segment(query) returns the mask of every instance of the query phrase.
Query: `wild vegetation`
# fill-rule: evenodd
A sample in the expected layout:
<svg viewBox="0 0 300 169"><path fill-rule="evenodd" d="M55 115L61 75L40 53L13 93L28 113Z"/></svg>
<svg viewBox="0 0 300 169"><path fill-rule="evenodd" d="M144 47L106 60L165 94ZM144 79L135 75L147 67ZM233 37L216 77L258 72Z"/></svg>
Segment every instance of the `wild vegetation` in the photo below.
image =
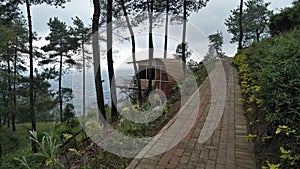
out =
<svg viewBox="0 0 300 169"><path fill-rule="evenodd" d="M300 164L300 125L299 121L300 117L300 67L300 42L299 44L300 33L299 29L294 27L293 31L280 34L251 45L246 49L240 52L235 56L234 63L238 68L243 99L241 100L244 104L247 120L248 118L250 132L249 139L254 142L254 148L258 167L269 168L297 168ZM277 14L281 16L283 14Z"/></svg>
<svg viewBox="0 0 300 169"><path fill-rule="evenodd" d="M132 47L132 58L136 68L135 45L135 36L139 34L132 29L141 24L149 23L149 63L151 67L154 52L153 39L153 29L162 18L166 18L164 48L168 49L168 25L176 22L183 25L182 45L186 45L186 26L187 18L193 13L206 6L208 0L198 1L169 1L162 3L153 0L149 1L117 0L113 1L95 0L91 1L94 11L91 26L85 26L79 16L70 16L73 21L73 25L68 25L57 17L50 18L48 23L49 33L45 38L48 43L41 47L34 46L34 42L39 42L39 36L33 27L32 18L37 17L31 14L32 6L41 4L64 8L71 0L17 0L13 1L4 0L0 2L0 96L0 168L66 168L71 167L80 168L97 168L101 167L116 168L125 168L130 159L118 156L106 151L94 144L84 132L75 116L75 109L72 103L73 95L73 90L63 85L64 74L72 67L82 69L83 79L85 78L85 68L88 62L93 62L95 90L98 107L100 111L91 112L85 109L85 80L83 84L83 111L78 113L79 118L84 118L92 114L98 114L97 123L104 125L109 123L118 130L130 136L154 136L172 116L179 110L182 101L178 91L181 86L176 85L165 91L168 99L166 106L161 108L162 113L161 117L150 123L144 124L135 124L120 116L114 101L111 105L104 105L103 80L101 76L100 58L106 55L109 77L111 100L116 100L116 87L114 83L114 51L113 47L114 31L123 31L127 27L130 32ZM135 104L122 106L130 112L146 111L149 109L149 104L144 97L148 97L147 93L143 96L140 87L138 93L138 102L131 101ZM207 75L205 65L194 62L191 69L193 72L199 86ZM184 46L181 51L181 60L185 63L189 55ZM92 38L92 51L86 49L85 42ZM106 43L106 51L100 51L100 43ZM50 80L58 82L58 90L51 85ZM126 23L118 23L113 20L126 18ZM150 75L148 91L152 90L151 76ZM101 35L99 30L105 30L106 36ZM26 10L22 11L19 6L25 5ZM189 85L190 79L182 85ZM164 11L175 16L165 15ZM125 37L122 41L129 41ZM93 55L87 55L91 51ZM82 59L76 59L79 55ZM139 81L138 74L136 80Z"/></svg>
<svg viewBox="0 0 300 169"><path fill-rule="evenodd" d="M74 118L74 114L69 116L64 116L65 122L56 124L52 122L47 123L41 122L37 123L39 130L38 132L29 131L31 125L27 124L17 124L18 131L12 136L8 128L1 128L2 137L1 140L6 140L3 142L3 152L4 156L0 168L41 168L45 167L56 168L66 168L70 167L83 168L95 168L99 167L120 168L126 168L126 167L132 159L120 157L100 148L87 137L79 124L78 119ZM178 90L180 86L175 86L172 90L166 92L168 99L168 101L164 107L158 107L160 108L155 110L161 115L157 119L149 123L135 123L123 117L120 117L115 125L116 129L124 134L124 135L136 137L155 136L160 130L178 111L181 105L180 93ZM204 81L207 74L206 69L203 64L197 64L197 68L194 63L192 71L195 73L196 80L200 84ZM130 104L123 107L123 113L139 113L139 111L148 111L150 104L145 104L141 105L137 104L133 106ZM30 151L30 140L33 140L37 145L38 152L33 154ZM89 121L86 122L86 127L91 127ZM110 108L107 106L105 111L110 112ZM152 116L156 114L155 111L151 111ZM31 134L30 139L28 137L28 130ZM88 117L91 112L86 112ZM14 145L10 144L13 140ZM189 85L188 82L183 85ZM12 151L12 146L15 149Z"/></svg>
<svg viewBox="0 0 300 169"><path fill-rule="evenodd" d="M298 15L300 7L299 1L295 1L292 7L286 8L279 13L273 14L264 10L269 4L263 4L259 1L252 0L247 2L246 6L253 8L252 10L245 9L243 21L249 21L249 15L253 12L254 7L248 6L254 2L259 2L262 6L258 9L254 10L256 14L262 12L267 15L261 15L267 18L260 18L262 23L257 23L262 26L256 26L257 30L264 27L265 30L269 29L272 36L261 40L257 39L250 40L255 43L244 43L246 48L238 52L234 59L234 64L238 70L242 93L243 97L242 101L245 109L245 115L247 119L250 133L248 139L254 143L254 150L256 157L257 167L266 169L289 168L297 168L300 164L300 130L299 126L300 112L300 55L299 51L300 47L299 39L300 35L299 24L299 17ZM233 18L237 18L237 10L233 10L233 17L228 18L225 23L234 35L233 41L236 41L236 35L240 37L240 32L235 32L231 24L238 21ZM248 29L248 34L258 38L258 35ZM249 23L244 25L244 31L247 31ZM262 21L266 19L267 23ZM267 20L270 16L270 21Z"/></svg>
<svg viewBox="0 0 300 169"><path fill-rule="evenodd" d="M272 35L276 35L293 30L294 28L299 26L300 24L299 11L300 13L300 2L298 1L294 1L292 7L290 7L283 9L280 13L272 15L270 18L270 22L269 29L270 27L270 32Z"/></svg>
<svg viewBox="0 0 300 169"><path fill-rule="evenodd" d="M97 113L97 119L91 119L102 126L111 125L126 135L136 137L154 136L173 116L180 108L182 103L179 88L187 89L194 79L186 79L181 85L175 85L164 91L168 101L164 107L157 107L150 112L153 117L157 111L163 112L158 119L148 123L134 123L120 115L114 101L109 105L104 105L103 81L100 58L104 56L107 60L107 67L109 74L109 88L111 100L116 100L117 96L115 81L113 43L115 31L123 32L126 28L130 33L130 37L121 40L131 42L132 58L138 90L136 100L131 100L121 108L125 112L135 113L148 111L150 107L148 97L153 89L152 82L153 78L152 71L149 71L148 88L143 93L140 85L135 53L136 49L135 37L140 32L135 32L133 28L142 25L148 25L148 38L145 42L148 46L149 67L151 68L154 57L154 42L153 29L165 18L165 40L163 45L164 49L168 50L168 26L173 23L182 24L182 38L174 55L183 63L183 71L186 75L186 62L192 52L188 47L186 36L188 16L206 6L208 0L197 1L193 0L162 1L154 0L141 1L129 0L95 0L91 2L94 10L91 26L85 26L79 16L72 16L74 25L68 25L57 17L49 18L49 33L45 39L49 42L44 47L35 47L33 42L39 42L38 34L33 30L32 19L31 6L44 4L62 8L71 0L0 0L0 7L0 159L0 168L106 168L125 168L131 159L118 156L99 147L84 133L74 112L72 89L64 87L62 83L66 71L72 66L82 70L84 80L86 63L92 59L97 107L100 111L90 111L85 109L85 80L83 84L83 110L79 113L78 118L84 118ZM248 139L254 142L258 166L268 168L293 168L300 165L300 142L299 117L300 107L299 40L299 1L294 2L294 7L284 9L280 14L273 14L268 9L270 3L266 3L262 0L250 0L245 2L241 0L238 8L231 11L231 15L225 22L229 32L233 34L232 43L238 42L240 51L236 56L234 62L239 71L244 103L251 133ZM223 33L218 31L208 36L210 44L208 52L204 57L203 62L199 63L191 60L188 65L199 86L205 79L216 58L220 58L225 56L222 50L223 40ZM92 47L92 58L86 55L88 52L84 43L91 38ZM51 88L50 80L58 80L58 90ZM100 50L100 42L106 45L106 51ZM27 11L20 11L20 5L25 5ZM104 30L107 36L102 36L99 30ZM78 60L73 57L79 55L83 57ZM93 124L85 120L87 126ZM117 19L126 22L113 22ZM21 14L26 13L27 19ZM166 58L166 50L163 57Z"/></svg>

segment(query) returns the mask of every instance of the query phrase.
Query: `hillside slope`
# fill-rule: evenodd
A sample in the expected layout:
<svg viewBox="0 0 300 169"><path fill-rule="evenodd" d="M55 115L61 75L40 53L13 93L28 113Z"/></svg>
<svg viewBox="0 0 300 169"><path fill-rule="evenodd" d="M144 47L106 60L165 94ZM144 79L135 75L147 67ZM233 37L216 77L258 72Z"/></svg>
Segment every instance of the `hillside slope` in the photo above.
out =
<svg viewBox="0 0 300 169"><path fill-rule="evenodd" d="M257 165L260 169L263 165L266 168L296 168L300 166L300 40L300 30L296 29L290 32L279 35L254 44L239 53L235 56L234 63L238 68L243 96L243 100L249 127L251 134L247 137L254 142L257 161Z"/></svg>

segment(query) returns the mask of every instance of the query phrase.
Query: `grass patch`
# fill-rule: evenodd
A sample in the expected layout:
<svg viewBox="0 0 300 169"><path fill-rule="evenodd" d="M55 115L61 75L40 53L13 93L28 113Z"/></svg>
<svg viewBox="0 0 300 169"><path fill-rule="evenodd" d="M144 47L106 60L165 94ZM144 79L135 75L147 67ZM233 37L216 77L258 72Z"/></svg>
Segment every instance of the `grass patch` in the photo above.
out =
<svg viewBox="0 0 300 169"><path fill-rule="evenodd" d="M14 157L22 158L23 154L25 156L32 154L30 141L29 137L30 137L29 131L31 130L31 123L24 123L22 124L16 124L16 131L13 132L11 128L4 127L0 128L0 140L2 147L3 154L2 155L2 159L0 159L0 169L16 168L22 168L16 160L14 160ZM37 130L40 132L47 131L53 124L53 122L38 122L37 125ZM33 162L31 163L36 169L40 164L41 163L36 163L36 161L40 161L40 159L32 157L31 156L28 160Z"/></svg>
<svg viewBox="0 0 300 169"><path fill-rule="evenodd" d="M29 136L30 136L29 132L31 129L31 123L25 123L21 124L16 124L16 131L14 131L13 133L12 128L8 128L3 126L0 130L1 135L0 136L0 141L2 145L3 153L4 154L8 154L13 153L17 151L21 148L22 149L30 144ZM53 125L53 122L46 122L48 123L42 122L38 122L37 124L37 128L38 132L42 132L47 130L51 126Z"/></svg>

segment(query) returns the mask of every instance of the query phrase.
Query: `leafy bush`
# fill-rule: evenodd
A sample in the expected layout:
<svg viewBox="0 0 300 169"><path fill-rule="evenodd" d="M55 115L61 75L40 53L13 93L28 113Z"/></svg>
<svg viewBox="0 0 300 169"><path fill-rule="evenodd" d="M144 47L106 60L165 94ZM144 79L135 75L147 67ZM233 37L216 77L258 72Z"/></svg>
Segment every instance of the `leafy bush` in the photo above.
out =
<svg viewBox="0 0 300 169"><path fill-rule="evenodd" d="M63 113L64 117L64 120L67 121L72 121L70 120L74 119L75 115L74 109L75 109L74 105L70 103L67 103L64 109L64 115Z"/></svg>
<svg viewBox="0 0 300 169"><path fill-rule="evenodd" d="M250 122L251 133L258 136L255 140L256 154L259 160L257 165L272 166L280 166L280 168L295 168L295 166L300 166L300 77L300 30L294 30L294 31L277 36L268 39L252 45L247 49L239 53L235 56L234 63L238 68L243 99L242 100L247 111L246 116ZM286 153L289 153L288 159Z"/></svg>
<svg viewBox="0 0 300 169"><path fill-rule="evenodd" d="M205 67L208 66L203 64L204 63L200 63L196 65L198 66L194 68L191 68L192 73L193 71L194 77L199 87L202 83L206 78L208 74L207 72L209 71L206 69L209 69Z"/></svg>

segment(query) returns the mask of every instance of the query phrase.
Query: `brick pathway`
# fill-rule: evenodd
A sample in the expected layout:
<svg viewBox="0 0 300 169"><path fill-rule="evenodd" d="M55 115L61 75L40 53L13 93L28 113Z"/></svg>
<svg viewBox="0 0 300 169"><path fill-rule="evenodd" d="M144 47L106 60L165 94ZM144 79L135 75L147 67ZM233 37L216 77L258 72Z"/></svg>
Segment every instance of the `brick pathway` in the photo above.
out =
<svg viewBox="0 0 300 169"><path fill-rule="evenodd" d="M197 103L193 103L194 98L184 109L192 110L191 116L186 118L177 124L176 118L181 118L180 113L175 117L164 127L163 131L167 130L171 132L161 132L162 134L154 138L152 142L148 144L140 154L130 164L127 168L146 169L180 168L185 169L195 168L204 169L235 169L255 169L255 163L253 154L251 152L251 144L247 139L247 128L242 106L239 100L241 97L240 88L237 82L236 71L231 65L231 57L222 61L223 66L219 66L210 74L208 79L203 83L199 89L200 97L200 105L198 110ZM184 140L178 140L177 135L185 135ZM162 150L167 151L162 154L158 154ZM189 130L187 133L185 130L188 126ZM192 127L190 124L194 124Z"/></svg>

